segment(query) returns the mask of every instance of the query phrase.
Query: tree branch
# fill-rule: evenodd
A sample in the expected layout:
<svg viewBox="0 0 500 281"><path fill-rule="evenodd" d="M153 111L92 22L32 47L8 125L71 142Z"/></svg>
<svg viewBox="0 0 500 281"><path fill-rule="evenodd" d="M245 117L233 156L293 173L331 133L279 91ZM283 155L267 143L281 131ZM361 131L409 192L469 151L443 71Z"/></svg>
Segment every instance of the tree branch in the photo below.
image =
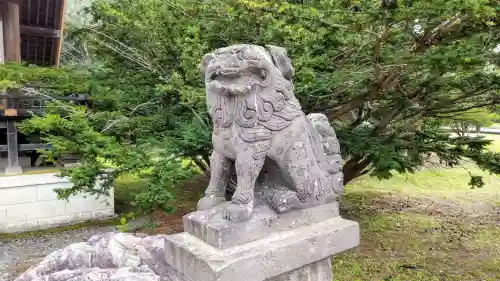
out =
<svg viewBox="0 0 500 281"><path fill-rule="evenodd" d="M118 118L120 119L115 119L115 120L109 123L108 124L100 133L103 133L111 128L120 122L124 118ZM149 102L142 103L133 108L130 114L131 115L132 115L141 107L147 105L156 104L160 102L155 102L147 101Z"/></svg>
<svg viewBox="0 0 500 281"><path fill-rule="evenodd" d="M374 99L378 97L388 88L392 87L396 83L398 76L396 72L392 72L386 76L383 82L378 83L374 86L372 90L366 93L359 95L340 105L335 108L329 110L328 116L330 120L335 119L343 115L356 108L358 108L366 102Z"/></svg>
<svg viewBox="0 0 500 281"><path fill-rule="evenodd" d="M439 36L446 32L450 32L454 28L461 23L464 17L463 17L458 13L451 18L443 22L436 27L431 31L426 32L427 35L423 37L420 41L416 42L413 48L415 52L422 52L426 50L433 44L436 42Z"/></svg>
<svg viewBox="0 0 500 281"><path fill-rule="evenodd" d="M366 174L370 170L366 171L365 169L370 165L371 161L366 158L360 161L360 159L357 160L353 159L349 160L346 164L343 169L344 177L344 184L348 183L357 177L361 175L361 173Z"/></svg>
<svg viewBox="0 0 500 281"><path fill-rule="evenodd" d="M386 21L383 28L382 34L377 35L374 48L374 53L375 73L375 78L377 82L380 82L381 78L382 70L380 63L381 63L381 54L382 42L384 42L387 38L389 34L389 25L387 21Z"/></svg>
<svg viewBox="0 0 500 281"><path fill-rule="evenodd" d="M192 156L191 158L193 161L202 171L207 177L210 177L211 173L210 171L210 167L203 161L196 156Z"/></svg>

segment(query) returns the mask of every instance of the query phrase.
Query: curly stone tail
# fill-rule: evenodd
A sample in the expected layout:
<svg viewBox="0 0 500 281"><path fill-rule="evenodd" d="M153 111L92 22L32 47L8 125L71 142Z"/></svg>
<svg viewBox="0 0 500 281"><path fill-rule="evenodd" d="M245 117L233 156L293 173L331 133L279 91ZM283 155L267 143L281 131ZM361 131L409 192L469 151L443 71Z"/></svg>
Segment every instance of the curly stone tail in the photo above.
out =
<svg viewBox="0 0 500 281"><path fill-rule="evenodd" d="M328 119L326 115L318 113L312 113L307 116L310 123L312 127L319 135L319 139L315 139L314 141L319 142L322 148L322 151L317 151L316 154L317 159L323 159L326 163L327 171L331 174L335 174L341 171L342 161L340 150L340 146L334 130L330 124Z"/></svg>

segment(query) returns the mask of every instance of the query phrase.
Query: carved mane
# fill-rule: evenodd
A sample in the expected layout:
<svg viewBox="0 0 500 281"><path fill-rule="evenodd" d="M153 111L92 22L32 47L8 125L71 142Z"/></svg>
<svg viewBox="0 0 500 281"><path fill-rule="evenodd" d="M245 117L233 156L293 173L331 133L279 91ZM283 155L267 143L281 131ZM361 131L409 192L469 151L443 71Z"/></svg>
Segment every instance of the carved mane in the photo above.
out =
<svg viewBox="0 0 500 281"><path fill-rule="evenodd" d="M281 48L277 50L271 47L270 54L261 46L247 46L238 45L230 48L220 49L206 57L203 66L204 72L209 68L223 69L225 65L225 56L231 55L245 47L246 56L237 56L242 65L257 65L266 69L268 77L265 83L261 83L248 94L236 95L229 94L224 91L218 91L209 86L210 80L206 72L204 73L206 80L206 92L208 109L214 123L214 131L223 130L235 125L241 138L247 142L253 142L271 139L274 131L280 131L286 128L297 118L303 115L300 105L294 95L291 77L293 70L288 58ZM247 77L252 85L246 87L253 87L256 82L251 80L251 77ZM248 52L251 58L247 60Z"/></svg>

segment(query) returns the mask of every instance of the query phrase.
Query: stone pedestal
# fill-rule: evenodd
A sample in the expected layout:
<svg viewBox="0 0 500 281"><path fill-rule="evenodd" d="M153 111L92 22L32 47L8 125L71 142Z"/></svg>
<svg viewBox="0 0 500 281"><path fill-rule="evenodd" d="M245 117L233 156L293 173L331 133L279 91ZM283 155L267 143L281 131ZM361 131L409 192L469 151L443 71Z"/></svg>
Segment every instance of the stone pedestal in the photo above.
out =
<svg viewBox="0 0 500 281"><path fill-rule="evenodd" d="M18 166L7 166L5 169L5 175L19 175L23 173L23 171L22 167Z"/></svg>
<svg viewBox="0 0 500 281"><path fill-rule="evenodd" d="M278 215L267 206L258 201L252 219L243 223L233 223L222 218L221 211L228 202L208 211L199 211L186 215L184 219L185 232L167 237L165 250L167 263L175 269L183 279L191 281L233 281L237 280L252 281L332 281L331 256L335 254L357 246L359 242L359 225L355 222L343 219L339 215L337 202L302 210L296 210L289 213Z"/></svg>

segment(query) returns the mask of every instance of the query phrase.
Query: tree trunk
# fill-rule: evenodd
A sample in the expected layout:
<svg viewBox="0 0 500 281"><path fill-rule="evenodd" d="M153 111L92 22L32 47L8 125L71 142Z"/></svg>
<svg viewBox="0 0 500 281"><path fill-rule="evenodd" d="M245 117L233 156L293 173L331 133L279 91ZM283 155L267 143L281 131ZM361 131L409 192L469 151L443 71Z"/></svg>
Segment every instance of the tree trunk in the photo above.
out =
<svg viewBox="0 0 500 281"><path fill-rule="evenodd" d="M366 168L370 165L370 161L366 158L365 159L355 158L357 159L352 159L347 162L344 166L343 168L344 178L344 184L348 183L362 174Z"/></svg>

